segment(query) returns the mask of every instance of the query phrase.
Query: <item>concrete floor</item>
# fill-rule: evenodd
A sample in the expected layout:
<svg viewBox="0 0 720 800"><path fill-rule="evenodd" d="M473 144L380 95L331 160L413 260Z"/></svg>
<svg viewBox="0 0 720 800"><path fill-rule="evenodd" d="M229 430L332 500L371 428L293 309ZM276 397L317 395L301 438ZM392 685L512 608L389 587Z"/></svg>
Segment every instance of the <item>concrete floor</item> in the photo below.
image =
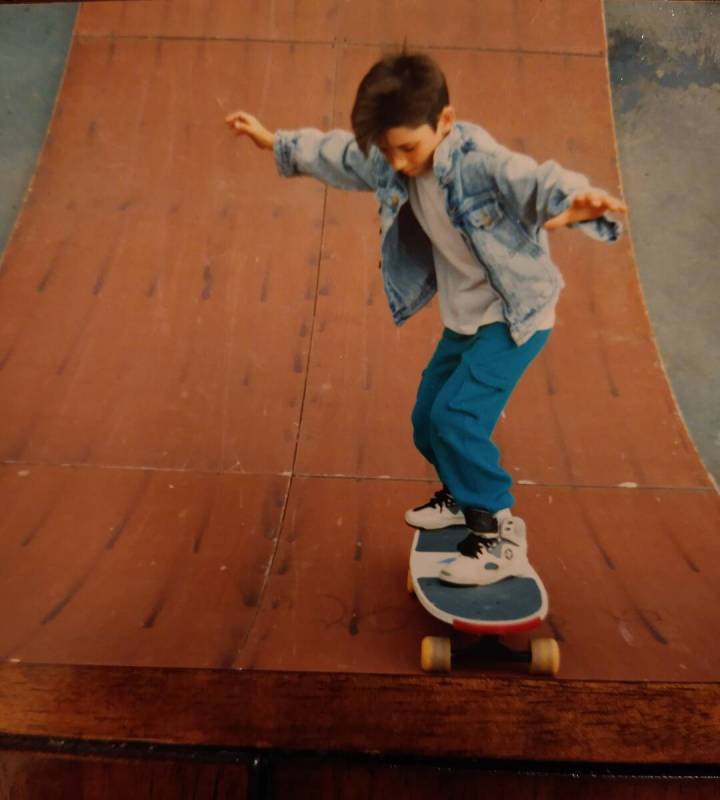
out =
<svg viewBox="0 0 720 800"><path fill-rule="evenodd" d="M720 323L716 308L720 293L720 228L715 221L716 208L720 207L720 113L720 3L667 0L605 0L614 111L625 194L630 206L630 222L642 284L664 362L687 425L710 472L720 482ZM0 252L8 239L41 148L62 71L76 12L76 4L0 5Z"/></svg>
<svg viewBox="0 0 720 800"><path fill-rule="evenodd" d="M42 145L64 67L76 12L77 4L56 3L45 5L0 5L0 253L4 248L23 200L25 192L34 172L36 159Z"/></svg>
<svg viewBox="0 0 720 800"><path fill-rule="evenodd" d="M720 195L720 4L709 2L670 2L642 0L606 0L605 5L614 111L624 190L629 203L631 231L644 293L660 350L683 416L707 466L717 482L720 478L720 291L720 226L717 221Z"/></svg>

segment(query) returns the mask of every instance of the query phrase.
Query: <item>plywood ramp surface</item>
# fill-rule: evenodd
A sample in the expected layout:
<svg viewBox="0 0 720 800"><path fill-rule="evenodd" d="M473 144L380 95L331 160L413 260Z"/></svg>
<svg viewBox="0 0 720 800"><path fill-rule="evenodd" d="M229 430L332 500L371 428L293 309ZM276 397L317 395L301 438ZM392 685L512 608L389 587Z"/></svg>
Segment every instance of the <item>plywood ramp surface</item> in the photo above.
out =
<svg viewBox="0 0 720 800"><path fill-rule="evenodd" d="M402 513L434 492L433 474L412 447L409 417L417 381L441 331L435 304L398 330L390 320L379 277L376 205L372 196L328 190L309 179L279 179L270 156L229 135L222 117L241 106L274 128L347 126L355 87L367 67L393 43L429 48L445 69L459 117L481 123L506 145L585 173L613 194L620 191L608 90L601 3L458 1L441 21L436 3L314 3L242 4L196 0L187 3L97 2L81 8L63 87L34 180L0 267L0 603L14 610L0 619L0 658L11 663L388 676L417 675L419 637L443 630L404 592L410 534ZM568 282L550 345L523 381L496 433L506 464L517 480L518 512L529 524L531 557L549 588L552 611L544 630L562 641L564 680L711 683L717 679L720 502L687 434L663 373L641 295L629 237L610 247L566 230L552 236L553 252Z"/></svg>

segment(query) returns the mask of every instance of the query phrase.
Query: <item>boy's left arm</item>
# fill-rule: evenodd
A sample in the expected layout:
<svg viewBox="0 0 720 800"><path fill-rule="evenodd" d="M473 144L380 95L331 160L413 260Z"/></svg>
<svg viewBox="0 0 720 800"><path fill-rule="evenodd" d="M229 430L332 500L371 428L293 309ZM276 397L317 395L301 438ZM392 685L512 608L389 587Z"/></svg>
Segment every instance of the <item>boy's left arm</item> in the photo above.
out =
<svg viewBox="0 0 720 800"><path fill-rule="evenodd" d="M500 145L491 157L490 166L492 176L502 196L510 201L516 214L529 228L551 230L566 226L576 227L591 237L604 241L616 241L622 233L622 223L609 217L607 213L620 213L628 211L626 205L620 200L599 189L592 187L585 176L563 168L552 160L539 165L529 156L512 152Z"/></svg>

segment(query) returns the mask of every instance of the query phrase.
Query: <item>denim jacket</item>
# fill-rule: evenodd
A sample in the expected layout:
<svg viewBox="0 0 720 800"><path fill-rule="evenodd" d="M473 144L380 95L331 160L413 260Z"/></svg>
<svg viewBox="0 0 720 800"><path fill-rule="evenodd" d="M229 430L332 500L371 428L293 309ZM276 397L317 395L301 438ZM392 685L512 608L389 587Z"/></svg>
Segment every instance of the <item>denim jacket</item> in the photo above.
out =
<svg viewBox="0 0 720 800"><path fill-rule="evenodd" d="M563 169L554 160L538 165L531 157L509 151L479 126L458 121L434 152L434 172L444 191L447 215L477 258L492 287L502 299L505 317L516 344L522 344L534 334L539 313L556 301L565 282L551 258L544 223L567 208L574 193L590 188L586 176ZM274 151L278 171L283 176L309 175L339 189L374 191L380 204L381 236L381 264L384 287L394 321L399 326L431 299L437 290L431 242L418 223L408 201L408 177L394 171L377 147L372 146L366 158L350 133L338 129L326 133L313 129L275 132ZM615 241L621 233L621 224L605 217L573 225L592 237L604 241Z"/></svg>

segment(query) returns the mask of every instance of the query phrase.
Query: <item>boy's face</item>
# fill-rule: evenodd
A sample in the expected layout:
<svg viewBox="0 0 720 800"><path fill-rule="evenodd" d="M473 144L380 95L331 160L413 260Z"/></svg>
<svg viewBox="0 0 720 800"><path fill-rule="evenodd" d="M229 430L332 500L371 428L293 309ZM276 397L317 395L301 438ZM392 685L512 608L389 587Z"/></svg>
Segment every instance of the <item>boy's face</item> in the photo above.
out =
<svg viewBox="0 0 720 800"><path fill-rule="evenodd" d="M387 130L378 145L386 159L391 165L395 171L400 172L410 177L416 177L428 172L433 166L433 156L436 148L450 131L455 121L455 112L451 106L446 106L442 111L439 118L436 131L428 123L415 128L395 127Z"/></svg>

